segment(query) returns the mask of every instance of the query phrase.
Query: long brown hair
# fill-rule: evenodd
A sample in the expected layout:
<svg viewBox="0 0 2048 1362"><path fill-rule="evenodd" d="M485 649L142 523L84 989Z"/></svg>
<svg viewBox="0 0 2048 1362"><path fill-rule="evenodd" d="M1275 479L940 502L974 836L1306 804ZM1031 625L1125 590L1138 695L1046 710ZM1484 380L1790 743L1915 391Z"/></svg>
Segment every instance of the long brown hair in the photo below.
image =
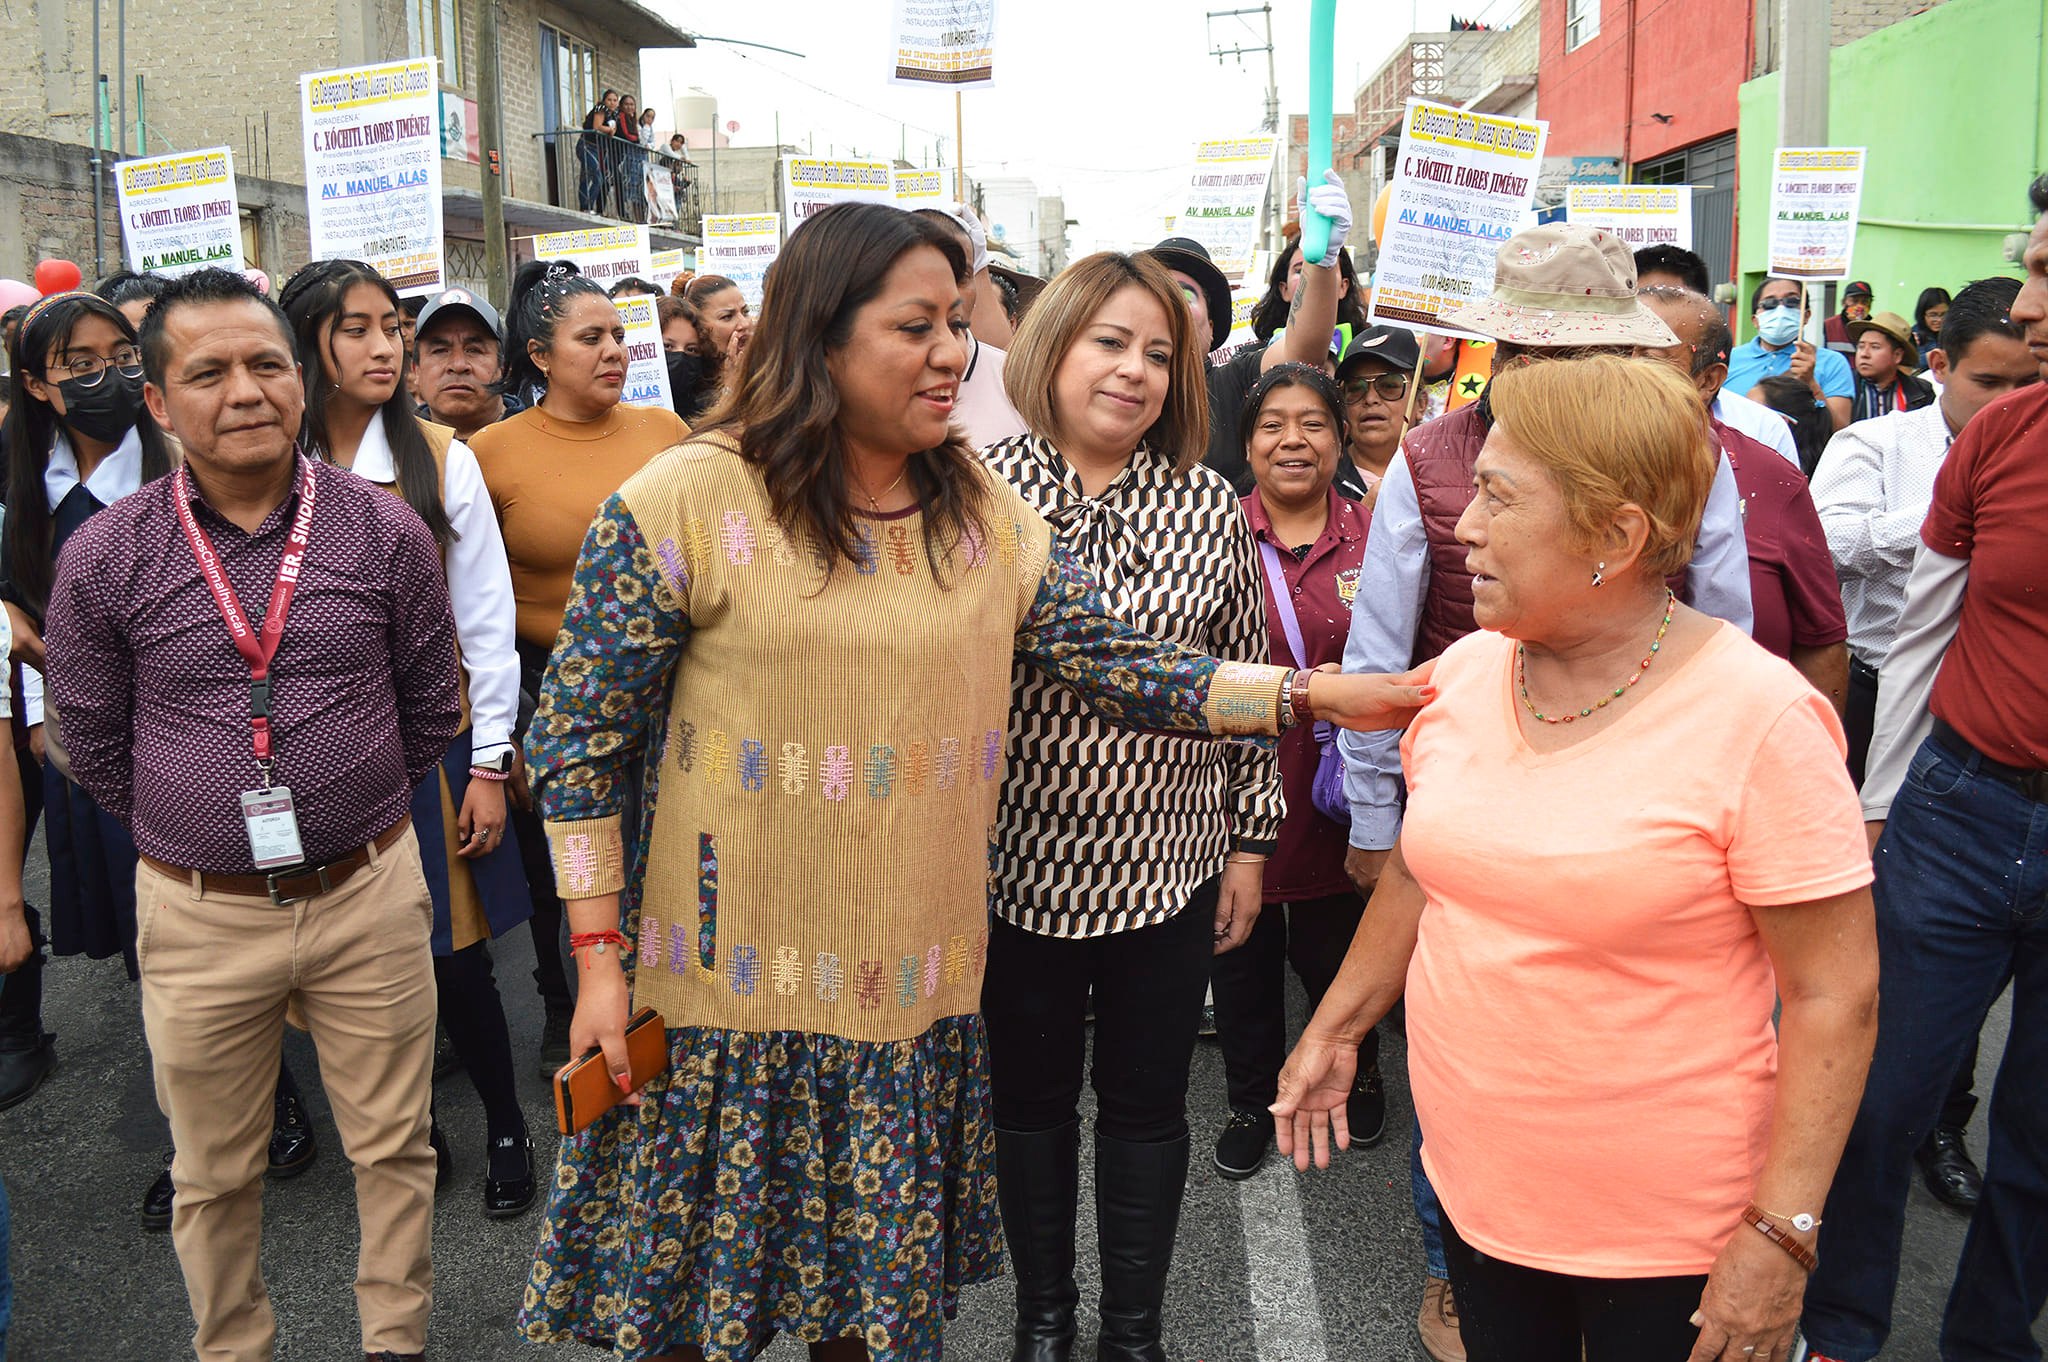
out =
<svg viewBox="0 0 2048 1362"><path fill-rule="evenodd" d="M701 433L723 431L737 438L743 458L760 467L775 516L792 538L808 538L831 566L858 558L859 535L846 468L846 446L838 426L840 399L827 367L828 353L847 345L858 311L876 297L895 262L912 249L928 246L943 253L958 283L967 279L967 263L956 242L940 228L886 204L846 203L821 211L793 234L765 276L762 312L733 391L710 415ZM907 479L922 509L926 557L934 571L963 538L985 535L990 478L964 439L952 432L944 443L910 455Z"/></svg>

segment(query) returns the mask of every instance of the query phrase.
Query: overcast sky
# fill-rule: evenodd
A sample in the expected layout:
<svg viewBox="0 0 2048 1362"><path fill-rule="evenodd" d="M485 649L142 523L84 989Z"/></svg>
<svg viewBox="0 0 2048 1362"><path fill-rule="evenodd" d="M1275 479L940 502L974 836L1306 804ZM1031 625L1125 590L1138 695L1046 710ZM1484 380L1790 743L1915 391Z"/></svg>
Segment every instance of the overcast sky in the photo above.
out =
<svg viewBox="0 0 2048 1362"><path fill-rule="evenodd" d="M1264 114L1266 54L1216 61L1211 46L1264 46L1263 16L1206 19L1206 11L1251 7L1257 0L998 0L996 84L964 92L967 169L978 179L1017 174L1035 180L1041 193L1064 193L1075 253L1154 242L1178 206L1197 140L1256 131ZM764 145L780 139L829 151L929 162L935 143L952 165L952 92L894 85L888 81L890 0L759 0L751 5L692 0L641 0L689 31L794 48L804 59L718 44L647 56L645 94L669 127L673 97L698 86L717 96L721 121L738 121L734 145ZM1335 101L1340 111L1412 26L1440 30L1450 13L1501 23L1519 7L1515 0L1347 0L1338 7ZM1308 0L1274 0L1273 23L1283 115L1306 112Z"/></svg>

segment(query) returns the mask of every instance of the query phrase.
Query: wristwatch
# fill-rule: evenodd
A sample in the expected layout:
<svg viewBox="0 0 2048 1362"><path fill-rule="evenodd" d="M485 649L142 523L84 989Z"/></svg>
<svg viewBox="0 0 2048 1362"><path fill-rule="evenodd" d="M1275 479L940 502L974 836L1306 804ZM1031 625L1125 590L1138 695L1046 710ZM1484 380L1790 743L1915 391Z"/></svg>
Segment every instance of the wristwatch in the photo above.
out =
<svg viewBox="0 0 2048 1362"><path fill-rule="evenodd" d="M509 775L514 766L514 753L512 747L508 746L496 757L485 761L472 760L471 769Z"/></svg>

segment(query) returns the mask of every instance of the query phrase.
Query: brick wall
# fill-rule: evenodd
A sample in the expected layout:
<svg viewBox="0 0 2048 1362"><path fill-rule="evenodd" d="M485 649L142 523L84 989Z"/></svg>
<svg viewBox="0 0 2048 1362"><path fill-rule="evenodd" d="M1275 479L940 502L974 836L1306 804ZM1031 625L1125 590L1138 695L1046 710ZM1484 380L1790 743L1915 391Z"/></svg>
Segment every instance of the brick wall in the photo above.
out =
<svg viewBox="0 0 2048 1362"><path fill-rule="evenodd" d="M89 147L0 132L0 277L28 280L37 261L59 257L78 263L90 282L94 275L92 185ZM241 205L255 214L256 260L278 282L309 259L309 235L302 187L238 174L237 187ZM102 246L106 272L119 268L123 257L111 171L107 170L102 219Z"/></svg>
<svg viewBox="0 0 2048 1362"><path fill-rule="evenodd" d="M1936 7L1944 0L1832 0L1830 45L1840 46L1850 43L1910 16Z"/></svg>

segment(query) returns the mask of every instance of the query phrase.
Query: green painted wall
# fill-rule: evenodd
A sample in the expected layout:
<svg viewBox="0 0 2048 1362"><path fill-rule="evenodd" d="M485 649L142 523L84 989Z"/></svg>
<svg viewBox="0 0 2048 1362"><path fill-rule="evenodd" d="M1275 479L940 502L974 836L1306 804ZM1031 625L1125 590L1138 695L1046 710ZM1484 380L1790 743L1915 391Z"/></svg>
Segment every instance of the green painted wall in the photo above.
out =
<svg viewBox="0 0 2048 1362"><path fill-rule="evenodd" d="M2003 235L2030 227L2025 190L2033 175L2048 168L2048 6L2041 0L1953 0L1831 52L1828 144L1869 148L1853 271L1874 286L1877 307L1909 317L1920 289L1937 284L1954 291L1972 279L2021 272L2003 261ZM1745 83L1739 91L1738 250L1741 295L1736 305L1742 337L1754 334L1746 303L1766 261L1771 157L1777 141L1779 76L1775 73ZM1997 230L1962 230L1940 224L1974 224ZM1928 226L1877 225L1872 218L1890 222Z"/></svg>

